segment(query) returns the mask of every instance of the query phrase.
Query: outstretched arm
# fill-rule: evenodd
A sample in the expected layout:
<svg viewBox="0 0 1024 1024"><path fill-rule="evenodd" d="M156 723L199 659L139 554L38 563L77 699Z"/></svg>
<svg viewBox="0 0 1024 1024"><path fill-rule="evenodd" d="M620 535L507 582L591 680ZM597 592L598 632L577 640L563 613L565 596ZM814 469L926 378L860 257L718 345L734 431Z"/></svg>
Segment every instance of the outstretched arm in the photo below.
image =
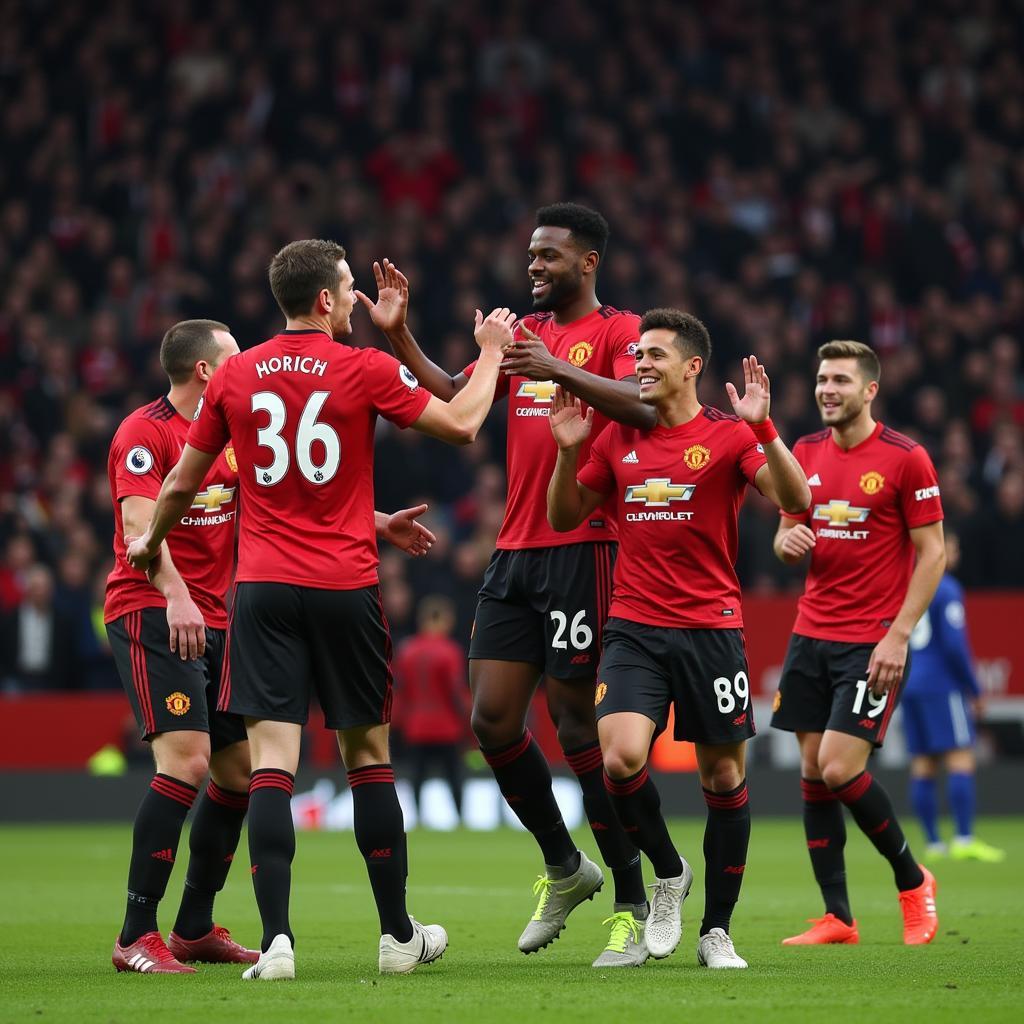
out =
<svg viewBox="0 0 1024 1024"><path fill-rule="evenodd" d="M418 517L424 514L428 509L428 505L422 504L415 507L400 510L390 515L379 511L374 511L376 535L384 540L413 557L425 555L436 540L436 536L418 521Z"/></svg>
<svg viewBox="0 0 1024 1024"><path fill-rule="evenodd" d="M632 376L617 381L599 376L554 357L536 334L520 324L520 332L526 337L516 341L506 353L502 366L503 372L527 377L532 380L551 380L610 419L646 430L652 429L656 424L655 410L640 400L636 377Z"/></svg>
<svg viewBox="0 0 1024 1024"><path fill-rule="evenodd" d="M373 267L378 293L376 304L364 293L357 290L356 295L368 311L372 321L382 332L389 342L396 357L404 363L430 393L448 402L466 386L468 379L462 372L453 377L427 357L408 328L406 320L409 294L408 281L395 265L385 258L382 263L375 261Z"/></svg>

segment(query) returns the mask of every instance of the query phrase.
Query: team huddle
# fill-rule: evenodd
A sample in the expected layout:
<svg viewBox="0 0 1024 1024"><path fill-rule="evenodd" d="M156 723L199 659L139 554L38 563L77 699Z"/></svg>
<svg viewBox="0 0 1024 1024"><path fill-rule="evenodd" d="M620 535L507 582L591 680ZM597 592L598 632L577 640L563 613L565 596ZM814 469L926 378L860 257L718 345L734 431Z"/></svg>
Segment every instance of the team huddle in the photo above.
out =
<svg viewBox="0 0 1024 1024"><path fill-rule="evenodd" d="M608 223L591 209L568 203L540 208L528 251L533 313L520 320L506 307L475 316L479 357L455 376L430 362L407 327L408 281L388 259L374 265L377 299L357 290L342 246L317 239L290 243L270 263L270 286L287 322L275 337L241 353L226 324L188 320L168 330L159 352L171 390L121 423L107 464L117 526L104 615L119 672L157 770L135 819L125 919L112 956L118 971L190 974L193 962L244 963L246 980L296 977L289 902L295 841L290 805L303 728L314 696L337 738L353 796L354 829L380 919L379 971L405 974L444 955L446 929L414 920L406 906L407 846L390 757L391 645L377 578L377 537L420 557L435 539L417 519L425 505L388 514L373 509L373 434L378 415L456 445L473 442L495 400L508 399L507 510L481 587L469 652L473 733L507 803L537 843L544 867L533 889L538 902L517 943L527 955L557 940L572 910L602 889L606 874L573 841L553 796L551 770L526 722L539 683L614 890L609 938L594 967L628 967L669 956L681 941L681 911L696 873L672 841L646 760L673 712L675 738L694 742L707 815L703 847L705 902L696 960L708 968L747 968L729 933L744 876L751 823L744 748L755 732L736 559L740 506L749 485L780 508L774 552L782 561L810 563L773 711L772 726L797 733L807 846L826 912L786 945L859 942L845 880L843 804L893 870L906 944L929 943L936 935L935 878L912 856L887 794L866 766L883 741L909 667L908 639L939 585L946 559L936 472L923 448L870 416L881 373L876 354L858 341L832 341L819 348L815 394L824 429L787 447L770 421L770 377L754 355L744 358L742 387L726 384L729 411L701 403L697 387L712 354L708 330L690 313L662 307L638 316L600 304L595 283L608 238ZM246 949L212 918L247 816L254 890L264 931L260 949ZM156 923L186 816L194 802L188 869L178 915L166 943ZM388 341L395 355L345 344L357 301ZM641 853L654 871L646 886Z"/></svg>

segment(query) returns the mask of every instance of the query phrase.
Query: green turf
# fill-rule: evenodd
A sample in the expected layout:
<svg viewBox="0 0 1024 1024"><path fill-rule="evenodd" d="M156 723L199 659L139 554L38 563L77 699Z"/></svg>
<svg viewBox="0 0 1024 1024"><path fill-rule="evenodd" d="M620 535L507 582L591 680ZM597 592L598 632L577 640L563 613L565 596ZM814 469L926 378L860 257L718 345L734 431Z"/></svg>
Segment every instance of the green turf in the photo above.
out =
<svg viewBox="0 0 1024 1024"><path fill-rule="evenodd" d="M242 983L237 966L208 967L189 977L117 975L108 958L120 915L129 831L127 827L8 827L0 831L0 950L0 1021L164 1022L359 1022L363 1024L482 1021L640 1022L701 1021L879 1021L976 1022L1019 1019L1024 941L1019 868L1024 860L1024 819L984 821L978 832L1011 854L998 866L942 862L937 868L941 935L928 947L904 948L890 872L860 835L851 835L848 852L851 893L863 940L859 947L780 949L778 939L801 929L805 917L820 912L798 821L756 820L742 900L732 923L738 949L752 964L747 972L712 972L696 967L694 948L702 901L701 822L676 821L673 833L695 867L698 880L686 909L683 941L672 958L631 971L595 971L589 966L607 936L600 922L612 906L610 889L576 911L558 943L528 958L516 952L515 941L533 906L530 888L538 861L530 838L516 833L412 833L410 907L420 920L444 922L452 939L443 961L404 977L380 979L376 971L376 924L363 868L350 834L300 834L294 876L292 923L298 937L296 983ZM257 918L243 852L216 915L243 941L258 941ZM175 868L161 924L170 928L183 874L182 862ZM581 834L580 843L593 854L592 838Z"/></svg>

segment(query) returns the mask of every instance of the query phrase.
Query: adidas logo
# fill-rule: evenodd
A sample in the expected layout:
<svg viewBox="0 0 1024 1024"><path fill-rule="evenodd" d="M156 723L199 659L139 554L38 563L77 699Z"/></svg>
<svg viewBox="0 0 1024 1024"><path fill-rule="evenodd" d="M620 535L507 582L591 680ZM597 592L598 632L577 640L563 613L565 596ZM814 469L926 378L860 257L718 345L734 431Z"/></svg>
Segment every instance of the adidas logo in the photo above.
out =
<svg viewBox="0 0 1024 1024"><path fill-rule="evenodd" d="M622 458L621 462L624 464L638 464L639 460L636 451L632 450L627 455Z"/></svg>
<svg viewBox="0 0 1024 1024"><path fill-rule="evenodd" d="M173 864L174 860L173 850L170 848L159 850L152 853L151 857L165 862Z"/></svg>
<svg viewBox="0 0 1024 1024"><path fill-rule="evenodd" d="M821 481L819 476L816 472L807 481L809 486L821 486Z"/></svg>

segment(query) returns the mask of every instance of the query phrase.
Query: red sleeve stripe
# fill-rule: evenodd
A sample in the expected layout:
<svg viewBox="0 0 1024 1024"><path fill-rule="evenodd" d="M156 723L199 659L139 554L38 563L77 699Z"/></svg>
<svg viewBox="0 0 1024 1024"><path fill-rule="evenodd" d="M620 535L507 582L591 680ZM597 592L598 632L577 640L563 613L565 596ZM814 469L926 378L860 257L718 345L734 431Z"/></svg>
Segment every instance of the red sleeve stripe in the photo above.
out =
<svg viewBox="0 0 1024 1024"><path fill-rule="evenodd" d="M839 799L826 785L822 780L813 780L801 778L801 791L804 802L809 803L822 803L835 801Z"/></svg>
<svg viewBox="0 0 1024 1024"><path fill-rule="evenodd" d="M250 797L257 789L268 788L274 788L282 790L291 795L294 790L294 776L282 770L272 769L258 769L251 774L249 789Z"/></svg>
<svg viewBox="0 0 1024 1024"><path fill-rule="evenodd" d="M153 714L145 652L141 641L142 611L136 611L125 615L125 624L130 643L130 658L133 681L146 733L151 734L156 732L155 719Z"/></svg>
<svg viewBox="0 0 1024 1024"><path fill-rule="evenodd" d="M191 807L198 793L197 789L185 783L166 775L157 773L150 784L150 788L156 792L187 807Z"/></svg>
<svg viewBox="0 0 1024 1024"><path fill-rule="evenodd" d="M872 774L865 770L841 787L835 790L836 796L845 804L856 802L869 788L873 780Z"/></svg>
<svg viewBox="0 0 1024 1024"><path fill-rule="evenodd" d="M627 796L631 795L644 786L649 781L649 774L646 766L633 777L623 780L612 780L605 771L604 778L605 789L613 796Z"/></svg>
<svg viewBox="0 0 1024 1024"><path fill-rule="evenodd" d="M521 739L510 747L492 753L480 748L487 763L492 769L504 767L521 757L529 748L533 740L532 734L528 728Z"/></svg>
<svg viewBox="0 0 1024 1024"><path fill-rule="evenodd" d="M566 752L566 761L573 772L578 776L585 775L602 767L603 762L600 744L596 741L594 743L572 753Z"/></svg>
<svg viewBox="0 0 1024 1024"><path fill-rule="evenodd" d="M732 810L748 805L748 788L744 783L738 790L727 794L720 795L706 789L702 790L707 807L718 810Z"/></svg>
<svg viewBox="0 0 1024 1024"><path fill-rule="evenodd" d="M208 784L206 792L209 799L216 803L229 808L239 810L247 810L249 801L248 792L244 793L223 789L211 780Z"/></svg>

